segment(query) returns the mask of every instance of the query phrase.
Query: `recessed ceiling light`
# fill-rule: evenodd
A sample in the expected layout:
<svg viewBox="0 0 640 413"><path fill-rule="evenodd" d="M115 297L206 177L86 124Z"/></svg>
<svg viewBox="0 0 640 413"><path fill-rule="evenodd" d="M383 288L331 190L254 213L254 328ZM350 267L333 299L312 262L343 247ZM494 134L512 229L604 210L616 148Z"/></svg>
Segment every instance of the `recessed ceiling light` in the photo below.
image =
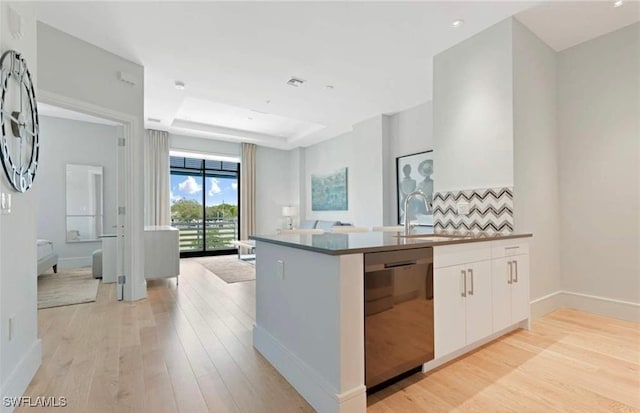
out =
<svg viewBox="0 0 640 413"><path fill-rule="evenodd" d="M624 0L618 0L614 2L613 5L616 8L622 6L624 4Z"/></svg>
<svg viewBox="0 0 640 413"><path fill-rule="evenodd" d="M324 87L328 90L333 90L334 88L334 86L332 85L327 85Z"/></svg>
<svg viewBox="0 0 640 413"><path fill-rule="evenodd" d="M253 117L248 117L248 120L253 120Z"/></svg>
<svg viewBox="0 0 640 413"><path fill-rule="evenodd" d="M183 90L185 89L185 85L184 82L180 81L176 81L174 85L177 90Z"/></svg>
<svg viewBox="0 0 640 413"><path fill-rule="evenodd" d="M463 25L465 20L459 19L452 22L452 27L457 28Z"/></svg>

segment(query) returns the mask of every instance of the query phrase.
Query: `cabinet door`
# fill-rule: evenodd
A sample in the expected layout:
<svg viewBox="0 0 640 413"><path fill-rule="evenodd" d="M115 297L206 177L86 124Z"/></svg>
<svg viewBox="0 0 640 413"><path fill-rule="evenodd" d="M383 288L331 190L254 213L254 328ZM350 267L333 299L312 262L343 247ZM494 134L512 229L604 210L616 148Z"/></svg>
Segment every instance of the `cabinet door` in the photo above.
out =
<svg viewBox="0 0 640 413"><path fill-rule="evenodd" d="M511 298L511 324L516 323L528 318L530 313L529 276L529 255L520 255L512 257L512 261L514 261L513 275L513 282L511 286L512 293Z"/></svg>
<svg viewBox="0 0 640 413"><path fill-rule="evenodd" d="M512 256L492 260L492 269L493 281L492 285L493 297L492 309L493 315L493 333L510 326L512 317L511 313L512 279L511 273L513 266L512 262L514 259Z"/></svg>
<svg viewBox="0 0 640 413"><path fill-rule="evenodd" d="M466 344L470 344L491 334L492 332L492 284L491 261L483 261L467 265L467 286L466 309Z"/></svg>
<svg viewBox="0 0 640 413"><path fill-rule="evenodd" d="M467 268L464 266L453 266L444 268L436 268L434 271L434 303L435 357L441 357L465 346L465 298L461 294L465 292L464 287L463 271Z"/></svg>

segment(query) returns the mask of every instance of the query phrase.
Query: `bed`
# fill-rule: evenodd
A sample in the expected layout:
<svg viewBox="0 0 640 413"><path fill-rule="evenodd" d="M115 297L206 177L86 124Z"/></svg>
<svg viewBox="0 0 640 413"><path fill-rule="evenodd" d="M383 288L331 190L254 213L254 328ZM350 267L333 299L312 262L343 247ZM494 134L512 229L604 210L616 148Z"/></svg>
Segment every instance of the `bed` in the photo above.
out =
<svg viewBox="0 0 640 413"><path fill-rule="evenodd" d="M49 268L53 268L54 273L57 273L58 255L53 249L53 245L51 241L47 240L37 239L37 274L38 276L46 272Z"/></svg>

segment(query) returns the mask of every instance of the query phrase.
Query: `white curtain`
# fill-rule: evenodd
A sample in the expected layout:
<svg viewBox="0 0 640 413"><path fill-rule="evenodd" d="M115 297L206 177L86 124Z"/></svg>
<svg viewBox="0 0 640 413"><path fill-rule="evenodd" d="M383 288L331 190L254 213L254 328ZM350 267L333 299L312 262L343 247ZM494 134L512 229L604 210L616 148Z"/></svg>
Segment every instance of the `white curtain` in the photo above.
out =
<svg viewBox="0 0 640 413"><path fill-rule="evenodd" d="M170 225L170 210L169 179L170 175L169 168L169 140L168 133L164 131L152 130L146 130L145 137L145 155L144 160L145 172L145 225Z"/></svg>
<svg viewBox="0 0 640 413"><path fill-rule="evenodd" d="M250 235L254 235L255 231L255 181L256 145L252 144L242 143L242 149L240 171L240 240L247 240Z"/></svg>

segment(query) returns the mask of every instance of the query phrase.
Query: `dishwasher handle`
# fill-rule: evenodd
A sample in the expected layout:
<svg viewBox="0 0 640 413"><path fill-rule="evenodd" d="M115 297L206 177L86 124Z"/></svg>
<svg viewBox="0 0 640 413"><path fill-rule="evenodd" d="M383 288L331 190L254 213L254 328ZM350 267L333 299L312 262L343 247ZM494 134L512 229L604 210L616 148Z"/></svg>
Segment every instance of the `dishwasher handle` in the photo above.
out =
<svg viewBox="0 0 640 413"><path fill-rule="evenodd" d="M372 264L365 266L365 273L370 272L386 270L391 269L411 266L425 264L431 264L433 261L429 258L422 259L418 259L406 261L401 261L388 263Z"/></svg>
<svg viewBox="0 0 640 413"><path fill-rule="evenodd" d="M413 260L415 261L411 261L392 263L385 263L384 266L385 270L387 268L393 268L402 267L406 266L417 265L417 261Z"/></svg>

